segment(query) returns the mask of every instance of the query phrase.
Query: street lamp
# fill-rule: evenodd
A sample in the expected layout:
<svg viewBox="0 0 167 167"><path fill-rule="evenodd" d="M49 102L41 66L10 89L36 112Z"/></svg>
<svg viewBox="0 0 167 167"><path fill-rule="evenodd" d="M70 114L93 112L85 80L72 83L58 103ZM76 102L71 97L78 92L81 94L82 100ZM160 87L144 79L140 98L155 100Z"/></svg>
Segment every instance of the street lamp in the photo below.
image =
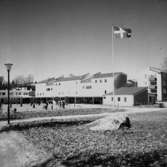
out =
<svg viewBox="0 0 167 167"><path fill-rule="evenodd" d="M13 64L9 63L3 65L7 66L6 67L8 74L8 124L10 124L10 71L12 67Z"/></svg>

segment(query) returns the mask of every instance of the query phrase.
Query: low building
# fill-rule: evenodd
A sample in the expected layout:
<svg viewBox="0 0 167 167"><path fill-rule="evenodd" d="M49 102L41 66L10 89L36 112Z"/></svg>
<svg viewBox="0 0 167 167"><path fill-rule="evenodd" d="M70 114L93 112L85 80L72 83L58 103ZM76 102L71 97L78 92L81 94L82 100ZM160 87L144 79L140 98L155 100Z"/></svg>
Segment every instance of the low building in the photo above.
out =
<svg viewBox="0 0 167 167"><path fill-rule="evenodd" d="M133 106L138 105L147 104L148 99L148 95L147 88L143 87L122 87L120 88L115 90L114 96L113 93L111 93L104 95L103 100L103 104L109 105L122 106Z"/></svg>
<svg viewBox="0 0 167 167"><path fill-rule="evenodd" d="M33 98L31 97L34 97L32 91L33 93L32 89L27 89L27 87L18 88L20 87L16 88L15 88L11 90L10 91L10 101L13 103L20 103L25 102L23 103L27 102L31 102L29 101ZM0 102L3 103L7 103L8 94L8 90L6 89L4 90L0 90Z"/></svg>

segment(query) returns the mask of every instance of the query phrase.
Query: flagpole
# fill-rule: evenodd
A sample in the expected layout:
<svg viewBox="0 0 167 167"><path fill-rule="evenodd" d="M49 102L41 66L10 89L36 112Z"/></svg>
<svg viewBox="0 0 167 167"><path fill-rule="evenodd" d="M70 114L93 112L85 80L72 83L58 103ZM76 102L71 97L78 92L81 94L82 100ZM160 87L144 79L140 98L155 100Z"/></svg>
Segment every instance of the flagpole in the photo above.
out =
<svg viewBox="0 0 167 167"><path fill-rule="evenodd" d="M115 106L115 86L114 81L115 77L114 74L115 76L114 71L115 71L114 68L114 28L112 25L112 60L113 74L113 106Z"/></svg>

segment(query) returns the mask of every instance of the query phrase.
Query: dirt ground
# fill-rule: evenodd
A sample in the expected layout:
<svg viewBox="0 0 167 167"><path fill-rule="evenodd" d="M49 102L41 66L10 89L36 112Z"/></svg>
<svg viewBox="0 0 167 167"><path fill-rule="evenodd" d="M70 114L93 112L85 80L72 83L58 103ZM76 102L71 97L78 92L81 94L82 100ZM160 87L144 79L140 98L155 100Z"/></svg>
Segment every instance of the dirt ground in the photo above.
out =
<svg viewBox="0 0 167 167"><path fill-rule="evenodd" d="M27 141L21 133L17 132L4 132L0 134L0 167L27 167L33 165L33 164L41 159L45 156L43 153L43 155L31 144Z"/></svg>

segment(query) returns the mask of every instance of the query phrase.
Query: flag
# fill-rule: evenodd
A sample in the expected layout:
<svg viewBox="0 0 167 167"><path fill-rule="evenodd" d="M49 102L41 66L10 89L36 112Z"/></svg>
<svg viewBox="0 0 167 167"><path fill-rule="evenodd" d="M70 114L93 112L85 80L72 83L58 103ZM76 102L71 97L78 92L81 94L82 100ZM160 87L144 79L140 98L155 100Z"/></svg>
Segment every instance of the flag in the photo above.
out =
<svg viewBox="0 0 167 167"><path fill-rule="evenodd" d="M126 28L115 26L113 28L113 33L114 33L116 37L123 39L124 38L130 38L131 36L132 30L130 28Z"/></svg>

